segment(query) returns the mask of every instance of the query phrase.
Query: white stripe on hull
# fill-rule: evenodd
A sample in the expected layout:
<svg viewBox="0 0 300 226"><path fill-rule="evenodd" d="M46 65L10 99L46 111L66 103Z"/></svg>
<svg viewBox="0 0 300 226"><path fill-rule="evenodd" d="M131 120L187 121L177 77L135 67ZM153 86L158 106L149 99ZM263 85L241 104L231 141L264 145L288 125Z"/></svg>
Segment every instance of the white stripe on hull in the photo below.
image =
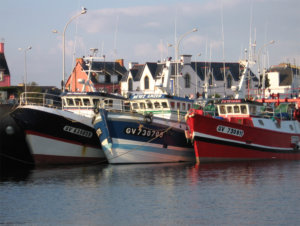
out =
<svg viewBox="0 0 300 226"><path fill-rule="evenodd" d="M193 148L183 148L179 147L169 146L167 148L163 148L163 146L158 144L147 143L121 139L113 139L113 149L111 154L108 150L106 154L109 162L110 163L155 163L178 162L183 162L181 161L193 162L195 161L195 157Z"/></svg>
<svg viewBox="0 0 300 226"><path fill-rule="evenodd" d="M282 148L273 146L269 146L261 145L252 143L250 144L245 143L247 142L240 141L229 139L224 138L210 135L202 133L196 132L194 132L193 136L193 140L196 137L200 137L205 138L218 140L223 141L239 144L248 144L246 145L260 148L271 149L281 151L290 150L293 148Z"/></svg>
<svg viewBox="0 0 300 226"><path fill-rule="evenodd" d="M85 147L81 145L70 143L64 142L59 140L55 140L35 135L29 134L25 137L29 145L33 155L39 155L58 156L73 157L100 158L105 158L105 156L102 150L97 148L89 147Z"/></svg>

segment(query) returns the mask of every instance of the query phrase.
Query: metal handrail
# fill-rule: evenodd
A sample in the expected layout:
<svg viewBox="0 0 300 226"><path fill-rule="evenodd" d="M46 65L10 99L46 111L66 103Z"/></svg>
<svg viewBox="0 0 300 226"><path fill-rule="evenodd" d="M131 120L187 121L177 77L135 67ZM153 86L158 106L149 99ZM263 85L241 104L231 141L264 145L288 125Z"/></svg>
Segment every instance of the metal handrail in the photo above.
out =
<svg viewBox="0 0 300 226"><path fill-rule="evenodd" d="M58 95L48 93L32 92L25 92L23 93L22 94L21 92L19 105L34 105L48 107L53 108L57 108L61 109L62 108L62 104L61 97Z"/></svg>

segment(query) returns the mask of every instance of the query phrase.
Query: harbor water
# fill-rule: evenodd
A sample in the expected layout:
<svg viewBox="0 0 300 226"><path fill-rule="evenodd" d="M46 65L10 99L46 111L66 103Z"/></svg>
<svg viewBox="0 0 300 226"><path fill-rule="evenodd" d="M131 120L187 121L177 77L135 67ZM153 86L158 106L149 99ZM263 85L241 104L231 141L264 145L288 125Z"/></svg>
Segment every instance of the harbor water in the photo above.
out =
<svg viewBox="0 0 300 226"><path fill-rule="evenodd" d="M40 168L28 171L10 172L1 172L0 189L0 225L7 225L299 225L300 219L300 161L259 161L255 162L242 162L194 164L158 164L73 166L49 168Z"/></svg>

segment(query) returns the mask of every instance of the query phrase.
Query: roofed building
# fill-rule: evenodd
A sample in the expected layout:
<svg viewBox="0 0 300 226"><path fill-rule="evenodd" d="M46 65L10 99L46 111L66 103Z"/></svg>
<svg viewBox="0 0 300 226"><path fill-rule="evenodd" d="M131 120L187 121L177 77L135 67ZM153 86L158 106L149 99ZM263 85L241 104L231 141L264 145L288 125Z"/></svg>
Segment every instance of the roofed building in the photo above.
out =
<svg viewBox="0 0 300 226"><path fill-rule="evenodd" d="M126 76L127 70L124 66L124 61L121 59L114 62L106 62L102 57L100 62L100 58L94 57L85 57L76 59L76 64L71 74L66 82L65 89L69 91L75 92L96 91L105 91L111 93L120 93L120 85L119 83L123 76Z"/></svg>
<svg viewBox="0 0 300 226"><path fill-rule="evenodd" d="M9 69L7 64L4 52L4 43L2 42L0 42L0 87L4 87L9 86L11 85L11 81Z"/></svg>

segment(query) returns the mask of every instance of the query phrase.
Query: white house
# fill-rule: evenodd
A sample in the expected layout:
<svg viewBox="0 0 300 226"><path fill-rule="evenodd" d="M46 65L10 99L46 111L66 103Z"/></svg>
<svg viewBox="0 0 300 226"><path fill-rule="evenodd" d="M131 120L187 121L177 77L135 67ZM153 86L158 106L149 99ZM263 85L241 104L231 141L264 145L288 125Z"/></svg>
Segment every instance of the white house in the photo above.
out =
<svg viewBox="0 0 300 226"><path fill-rule="evenodd" d="M121 79L121 94L128 97L130 94L145 93L163 93L185 97L187 96L192 97L204 95L205 97L218 95L221 96L234 96L234 92L232 88L239 85L240 77L244 69L243 65L239 63L200 62L191 62L191 55L182 55L179 61L172 61L169 59L163 62L139 64L137 63L130 63L128 73ZM250 71L247 84L252 88L257 85L258 81L252 72Z"/></svg>
<svg viewBox="0 0 300 226"><path fill-rule="evenodd" d="M289 95L287 96L282 96L284 97L299 96L299 91L300 79L299 68L292 66L289 64L279 64L281 65L276 65L271 67L266 73L266 77L269 82L269 86L266 89L266 97L268 97L273 94L280 94Z"/></svg>

